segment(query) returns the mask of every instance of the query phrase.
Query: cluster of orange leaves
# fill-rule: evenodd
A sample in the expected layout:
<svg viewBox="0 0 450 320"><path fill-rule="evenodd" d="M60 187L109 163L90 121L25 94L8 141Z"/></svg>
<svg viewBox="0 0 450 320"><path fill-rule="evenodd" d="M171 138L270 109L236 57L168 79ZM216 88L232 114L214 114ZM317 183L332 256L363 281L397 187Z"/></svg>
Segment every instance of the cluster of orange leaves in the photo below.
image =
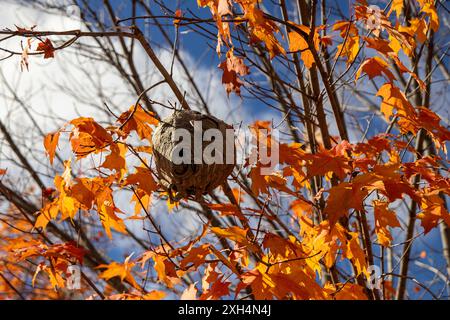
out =
<svg viewBox="0 0 450 320"><path fill-rule="evenodd" d="M423 84L418 77L403 64L398 57L399 51L402 50L408 56L412 55L417 44L425 41L429 29L437 31L439 24L439 20L433 0L418 0L423 17L410 19L408 27L398 24L393 26L388 17L395 11L398 19L403 7L403 0L393 1L389 12L381 14L381 30L374 30L370 33L376 37L360 36L356 22L365 25L370 17L368 10L368 3L364 0L360 0L359 5L355 6L355 21L336 21L331 29L338 32L343 41L337 47L336 58L343 57L347 59L347 64L351 65L364 45L377 51L381 55L366 59L361 65L356 75L356 81L363 71L371 78L382 75L394 82L394 76L389 70L388 60L392 59L402 73L408 71L418 82ZM217 52L220 56L222 45L226 46L228 50L224 61L218 66L224 71L222 79L228 93L234 92L240 96L240 88L244 82L238 78L249 74L248 68L244 65L243 58L235 56L231 32L233 24L237 28L246 22L246 30L251 38L249 44L262 43L272 59L277 56L287 54L283 44L284 37L276 23L258 7L259 0L198 0L198 5L202 7L209 7L217 26L218 31L217 40ZM325 25L320 25L311 30L309 26L300 25L288 20L287 24L289 53L299 52L306 68L311 68L315 63L313 50L318 54L322 48L333 44L333 36L321 36L320 31L329 27ZM380 36L381 31L386 31L388 35L388 40L383 40ZM241 10L242 14L235 14L237 8Z"/></svg>
<svg viewBox="0 0 450 320"><path fill-rule="evenodd" d="M205 225L200 235L177 248L168 243L143 253L133 260L130 255L123 263L115 262L97 267L105 270L98 276L106 280L117 277L132 286L135 291L124 295L112 295L114 299L138 299L164 297L163 292L143 293L133 274L133 269L144 268L150 260L160 283L169 289L182 285L181 277L204 268L200 294L196 286L190 286L182 293L182 298L216 299L230 294L231 276L239 279L234 291L235 296L248 287L256 299L288 298L301 299L366 299L363 287L356 284L327 284L322 286L316 282L316 276L323 272L322 265L332 269L338 258L351 260L356 269L356 275L367 275L367 261L357 233L341 227L340 218L357 212L368 214L367 206L373 207L374 231L381 246L390 246L392 239L391 230L400 226L395 213L389 209L389 204L407 195L419 203L421 210L418 217L427 233L442 219L450 225L450 216L439 197L440 192L449 193L450 181L439 174L439 157L425 157L415 162L400 162L400 154L411 146L392 135L378 135L363 143L351 144L344 140L329 150L324 149L312 155L297 144L286 144L268 139L267 143L278 144L283 170L269 175L260 175L261 164L252 167L249 173L254 194L268 195L281 192L296 197L289 207L300 227L299 239L293 235L286 238L267 231L260 243L249 236L249 230L236 226L223 229ZM55 179L57 197L42 209L35 226L43 228L61 212L61 219L74 219L77 210L97 212L108 236L112 236L111 229L126 233L122 219L117 216L123 212L115 206L112 196L113 188L124 188L132 186L140 192L135 194L136 208L133 218L138 218L143 206L148 207L157 187L150 168L144 166L136 168L136 172L127 174L124 150L121 154L119 145L124 144L117 137L125 138L133 129L146 140L151 137L150 125L157 123L153 117L138 106L132 119L134 124L120 129L120 122L128 118L130 110L119 118L119 125L104 129L92 119L82 118L71 121L71 146L77 159L109 149L110 153L99 167L111 169L112 174L106 177L84 178L72 178L70 174L70 162L66 162L66 171ZM327 218L318 224L313 222L313 215L318 206L301 195L302 188L310 189L309 182L314 176L336 177L340 183L319 193L328 194L324 214ZM273 218L266 211L226 204L209 204L210 208L221 215L241 217L241 213L266 215L269 220ZM210 243L200 241L210 233L235 243L232 252L220 250ZM418 174L427 182L421 189L415 188L411 180ZM270 122L257 122L254 126L256 136L259 129L270 129ZM54 155L56 144L49 142L47 151L50 157ZM368 204L365 200L373 192L377 192L377 199ZM381 164L378 159L384 153L390 160ZM250 257L257 257L257 263L251 263ZM53 141L55 134L50 134L47 141ZM152 152L143 147L139 152ZM95 128L88 132L85 128Z"/></svg>

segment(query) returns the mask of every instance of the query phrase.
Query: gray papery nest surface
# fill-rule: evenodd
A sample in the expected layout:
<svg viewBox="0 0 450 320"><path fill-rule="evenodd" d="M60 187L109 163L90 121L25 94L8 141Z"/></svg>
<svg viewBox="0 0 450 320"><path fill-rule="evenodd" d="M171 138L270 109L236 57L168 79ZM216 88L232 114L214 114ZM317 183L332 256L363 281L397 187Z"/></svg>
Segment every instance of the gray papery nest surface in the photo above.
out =
<svg viewBox="0 0 450 320"><path fill-rule="evenodd" d="M175 201L192 196L196 199L201 199L202 195L207 194L220 185L224 184L227 178L233 170L236 161L234 143L234 136L226 135L226 129L232 129L232 127L221 120L209 115L205 115L195 111L189 110L176 110L173 114L161 121L154 132L152 140L155 163L157 169L160 186L168 192L170 199ZM212 155L222 159L222 163L218 163L206 164L202 156L201 163L194 163L194 124L197 120L197 126L201 120L202 130L202 138L205 131L212 128L219 130L223 138L222 149L218 153L212 153ZM191 144L191 148L181 148L178 141L174 141L175 129L186 129L190 134ZM191 162L178 164L174 163L173 152L177 152L181 158L184 152L191 152ZM211 141L204 141L201 137L198 143L202 146L201 150L202 154L206 147L212 143ZM232 152L228 159L230 163L227 163L226 158L227 151ZM227 146L227 137L233 141L229 141Z"/></svg>

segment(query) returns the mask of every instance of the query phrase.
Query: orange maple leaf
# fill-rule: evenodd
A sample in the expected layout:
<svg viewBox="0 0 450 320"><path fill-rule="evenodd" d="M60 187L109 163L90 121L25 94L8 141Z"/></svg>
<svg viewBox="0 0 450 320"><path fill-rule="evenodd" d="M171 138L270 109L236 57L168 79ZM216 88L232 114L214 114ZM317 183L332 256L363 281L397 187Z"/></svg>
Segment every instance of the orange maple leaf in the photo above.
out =
<svg viewBox="0 0 450 320"><path fill-rule="evenodd" d="M118 120L122 125L122 131L127 135L134 130L142 140L143 139L151 140L152 134L152 130L151 125L156 126L160 122L154 117L154 113L149 112L144 110L141 105L136 106L138 107L133 106L127 111L121 114Z"/></svg>
<svg viewBox="0 0 450 320"><path fill-rule="evenodd" d="M289 34L289 50L293 52L301 51L301 57L305 65L308 69L312 67L315 62L307 40L304 35L296 31L290 31ZM289 23L302 31L309 37L310 32L310 28L306 26L302 25L298 25L293 23ZM316 29L314 35L313 43L314 43L315 50L319 50L319 35Z"/></svg>
<svg viewBox="0 0 450 320"><path fill-rule="evenodd" d="M70 139L73 152L76 154L78 159L85 157L91 153L97 153L107 146L112 142L112 138L110 133L100 125L92 118L80 117L69 122L75 127L70 134Z"/></svg>
<svg viewBox="0 0 450 320"><path fill-rule="evenodd" d="M126 258L123 263L113 262L109 264L102 264L96 267L98 269L106 269L99 274L99 277L108 280L115 277L120 277L121 281L125 281L132 285L135 289L140 289L140 287L135 280L132 274L132 270L136 263L131 261L130 261L132 254Z"/></svg>
<svg viewBox="0 0 450 320"><path fill-rule="evenodd" d="M43 51L44 53L44 59L53 58L54 56L55 49L50 39L46 37L45 41L41 41L38 45L36 50L39 51Z"/></svg>
<svg viewBox="0 0 450 320"><path fill-rule="evenodd" d="M126 165L125 155L127 151L127 146L123 144L119 144L113 143L110 147L111 153L106 156L105 160L101 166L101 167L116 171L119 175L119 180L123 180L122 179L124 175L127 170Z"/></svg>
<svg viewBox="0 0 450 320"><path fill-rule="evenodd" d="M382 201L376 200L373 201L374 211L375 231L377 235L378 241L381 245L386 247L389 246L392 240L392 236L388 228L399 227L401 226L398 220L394 211L388 209L388 203Z"/></svg>
<svg viewBox="0 0 450 320"><path fill-rule="evenodd" d="M225 86L228 95L232 91L240 96L241 89L239 88L243 85L243 81L238 76L244 76L249 73L249 69L244 63L243 58L237 57L233 54L233 49L230 49L226 55L226 59L218 67L223 70L222 78L222 82Z"/></svg>
<svg viewBox="0 0 450 320"><path fill-rule="evenodd" d="M371 79L377 76L385 75L390 82L394 81L395 78L391 71L389 70L387 62L382 59L378 57L372 57L374 58L369 58L365 60L357 71L355 77L355 81L360 77L361 72L365 72L369 77Z"/></svg>

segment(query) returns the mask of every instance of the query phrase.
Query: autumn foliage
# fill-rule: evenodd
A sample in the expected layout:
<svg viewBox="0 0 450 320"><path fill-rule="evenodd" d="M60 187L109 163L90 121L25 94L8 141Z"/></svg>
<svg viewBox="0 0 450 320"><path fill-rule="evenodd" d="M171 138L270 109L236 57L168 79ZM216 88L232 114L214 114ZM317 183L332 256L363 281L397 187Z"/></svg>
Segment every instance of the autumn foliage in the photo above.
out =
<svg viewBox="0 0 450 320"><path fill-rule="evenodd" d="M253 91L262 96L264 89L257 84L266 80L276 111L281 113L279 128L265 119L249 124L256 139L261 129L286 131L276 142L264 141L264 145L278 144L279 164L273 174L265 175L260 171L266 164L258 162L237 167L224 186L202 200L192 198L174 202L160 187L152 158L152 134L161 119L157 111L148 108L142 96L136 95L137 103L127 106L107 124L87 115L67 121L59 130L46 133L42 143L50 166L59 170L51 184L43 186L39 201L28 200L6 182L15 180L8 171L2 172L1 194L5 214L0 220L0 298L17 298L17 293L28 299L69 299L74 294L83 299L160 299L167 298L200 299L405 299L413 285L435 297L440 294L410 275L412 244L441 227L442 244L449 240L450 219L446 199L450 194L447 153L450 131L430 101L433 72L442 61L433 62L433 45L440 28L439 10L432 0L393 1L375 13L370 4L363 0L352 3L348 19L320 20L318 1L301 1L300 17L289 13L284 2L280 1L282 14L268 11L258 0L198 0L197 16L180 7L167 14L173 24L165 28L178 30L209 23L209 44L214 43L219 61L216 68L228 96L245 101ZM361 133L351 133L348 113L344 110L345 98L338 94L342 86L354 86L363 82L373 84L377 89L370 99L380 125L373 131L370 121ZM192 210L201 216L202 226L182 241L174 241L156 221L155 210L169 217L179 210ZM18 28L9 32L29 40L22 54L22 64L32 72L30 53L38 53L39 59L58 58L58 51L67 47L54 45L52 35L40 36L38 27L31 29ZM101 242L121 242L124 238L135 243L135 252L127 252L122 259L110 259L101 249ZM67 268L71 265L82 266L81 289L75 293L67 288ZM141 223L151 235L149 242L130 231L129 223ZM372 265L381 268L380 288L371 287ZM439 253L448 265L438 272L448 275L450 259L449 248L444 246ZM71 154L57 166L59 149L70 147ZM284 71L295 75L291 82L284 79ZM376 19L374 27L366 27L374 14ZM168 72L164 77L167 83L173 81ZM133 31L125 37L140 35ZM258 78L261 71L266 79Z"/></svg>

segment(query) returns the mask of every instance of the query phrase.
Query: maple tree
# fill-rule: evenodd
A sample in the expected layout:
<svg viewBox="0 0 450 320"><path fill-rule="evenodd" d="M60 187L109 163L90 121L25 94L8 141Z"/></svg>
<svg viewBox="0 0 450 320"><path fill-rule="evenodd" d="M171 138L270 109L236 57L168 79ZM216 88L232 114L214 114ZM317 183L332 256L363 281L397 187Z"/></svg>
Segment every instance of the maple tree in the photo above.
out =
<svg viewBox="0 0 450 320"><path fill-rule="evenodd" d="M145 1L133 1L132 16L118 13L109 1L104 1L112 25L107 26L90 8L81 6L84 26L81 30L41 30L39 26L2 29L0 42L21 40L21 50L0 48L11 57L18 56L22 72L32 73L36 59L58 59L60 54L86 39L95 38L96 52L87 44L82 54L108 61L130 87L130 104L111 109L106 99L102 109L108 116L106 122L88 114L67 120L50 133L48 129L39 140L51 180L26 156L1 120L0 129L18 164L32 180L23 191L12 168L0 168L0 190L3 212L0 217L0 298L51 299L89 298L114 300L179 298L184 299L370 299L440 298L450 290L450 216L447 203L450 190L447 149L450 133L444 115L434 101L437 72L448 83L448 69L445 63L448 44L440 46L442 2L429 0L391 1L383 8L374 9L369 0L354 1L344 14L328 1L279 1L276 10L259 0L197 0L186 9L166 0L149 7ZM177 43L194 32L205 48L215 54L214 72L219 75L229 101L253 101L256 112L271 110L281 118L278 125L263 118L249 124L253 137L267 150L278 145L279 163L274 172L265 175L261 158L236 168L226 183L201 199L190 197L174 202L169 192L161 188L153 159L152 137L165 109L197 109L206 114L214 114L213 105L199 87L193 71L187 67ZM441 269L422 252L418 264L441 279L442 290L414 268L414 245L439 229ZM169 220L178 212L188 211L199 216L198 228L182 239L162 228L155 216L164 214ZM155 45L141 29L144 23L151 23L171 51L171 65L165 64L155 52ZM133 51L139 44L162 81L149 84L139 72ZM68 288L68 266L81 266L81 289L75 292ZM132 243L133 250L116 257L104 247L122 242ZM170 90L170 103L154 100L152 90L165 83ZM370 119L362 128L357 111L352 115L349 104L360 103ZM179 68L189 81L190 89L182 88L172 69ZM379 267L379 289L371 285L373 266ZM267 142L261 130L270 131ZM273 139L275 129L284 134Z"/></svg>

